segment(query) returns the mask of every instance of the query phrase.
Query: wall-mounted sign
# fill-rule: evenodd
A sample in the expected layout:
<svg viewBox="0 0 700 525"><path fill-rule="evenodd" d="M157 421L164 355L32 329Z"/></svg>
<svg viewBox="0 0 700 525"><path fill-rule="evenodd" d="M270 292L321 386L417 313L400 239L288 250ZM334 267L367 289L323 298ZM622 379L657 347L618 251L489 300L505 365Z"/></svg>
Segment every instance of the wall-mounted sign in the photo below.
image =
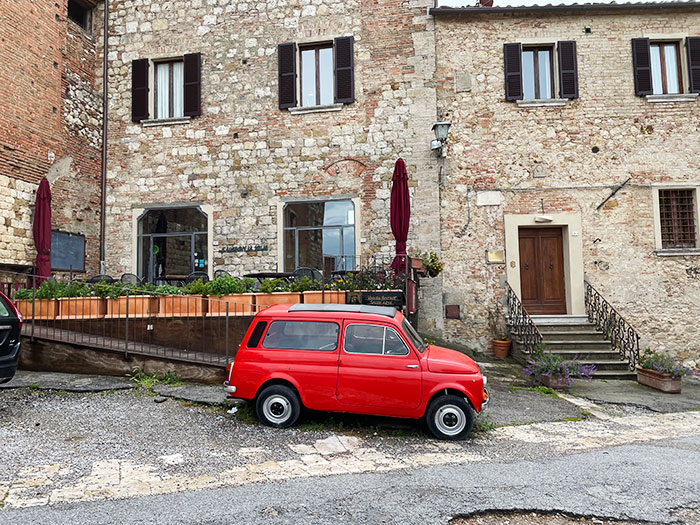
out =
<svg viewBox="0 0 700 525"><path fill-rule="evenodd" d="M256 245L240 245L226 246L221 248L220 251L223 253L229 253L252 252L264 251L268 250L268 244L258 244Z"/></svg>
<svg viewBox="0 0 700 525"><path fill-rule="evenodd" d="M398 309L403 306L403 292L399 291L351 291L347 293L346 300L348 304L362 304L378 306L385 306L394 307Z"/></svg>
<svg viewBox="0 0 700 525"><path fill-rule="evenodd" d="M79 234L75 234L57 231L51 231L51 270L82 272L85 271L85 237Z"/></svg>
<svg viewBox="0 0 700 525"><path fill-rule="evenodd" d="M486 250L486 262L489 264L501 264L505 263L505 254L504 250Z"/></svg>

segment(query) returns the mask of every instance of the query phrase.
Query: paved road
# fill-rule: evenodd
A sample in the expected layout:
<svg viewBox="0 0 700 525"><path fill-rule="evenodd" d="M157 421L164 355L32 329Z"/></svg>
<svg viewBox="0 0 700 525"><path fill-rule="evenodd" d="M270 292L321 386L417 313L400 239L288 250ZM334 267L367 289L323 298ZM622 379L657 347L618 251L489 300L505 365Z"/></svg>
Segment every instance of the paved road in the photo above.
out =
<svg viewBox="0 0 700 525"><path fill-rule="evenodd" d="M700 508L700 437L653 441L640 445L629 445L574 454L545 461L519 461L511 463L481 463L422 468L379 474L368 473L313 478L129 499L30 508L2 512L2 520L6 525L31 523L78 524L105 524L119 522L126 523L215 524L238 523L445 523L454 516L484 509L525 509L562 510L580 514L670 523L675 509Z"/></svg>

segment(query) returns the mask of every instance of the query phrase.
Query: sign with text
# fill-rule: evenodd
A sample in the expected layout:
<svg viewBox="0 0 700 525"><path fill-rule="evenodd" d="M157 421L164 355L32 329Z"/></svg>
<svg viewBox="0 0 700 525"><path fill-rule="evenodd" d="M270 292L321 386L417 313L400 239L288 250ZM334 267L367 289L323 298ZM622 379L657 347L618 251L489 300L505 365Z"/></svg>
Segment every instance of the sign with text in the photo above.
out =
<svg viewBox="0 0 700 525"><path fill-rule="evenodd" d="M347 304L362 304L378 306L387 306L399 309L403 306L403 291L386 290L388 291L353 291L347 292L347 296L346 300Z"/></svg>

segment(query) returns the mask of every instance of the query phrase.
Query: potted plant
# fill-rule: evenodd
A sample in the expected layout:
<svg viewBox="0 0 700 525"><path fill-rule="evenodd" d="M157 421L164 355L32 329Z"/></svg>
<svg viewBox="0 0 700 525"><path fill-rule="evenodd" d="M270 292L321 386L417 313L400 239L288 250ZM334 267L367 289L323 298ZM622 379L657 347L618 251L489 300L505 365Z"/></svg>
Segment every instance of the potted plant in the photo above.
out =
<svg viewBox="0 0 700 525"><path fill-rule="evenodd" d="M438 256L434 251L431 250L426 252L421 255L422 260L426 268L427 272L430 277L435 277L441 273L444 269L444 265Z"/></svg>
<svg viewBox="0 0 700 525"><path fill-rule="evenodd" d="M302 292L303 302L307 304L345 304L345 292L338 289L332 289L331 284L323 284L318 281L312 281L309 277L305 276L292 282L289 289L293 292L299 291Z"/></svg>
<svg viewBox="0 0 700 525"><path fill-rule="evenodd" d="M55 319L59 314L59 304L58 300L63 294L64 283L52 280L46 280L38 287L34 293L31 288L18 290L15 295L16 304L23 317L28 319L32 318L32 298L34 295L34 319Z"/></svg>
<svg viewBox="0 0 700 525"><path fill-rule="evenodd" d="M205 297L207 291L206 284L200 278L183 287L179 288L167 285L156 288L156 291L168 294L159 296L158 317L203 316L206 314L207 303Z"/></svg>
<svg viewBox="0 0 700 525"><path fill-rule="evenodd" d="M415 257L413 256L410 258L411 262L411 268L415 270L417 274L423 277L427 276L428 274L427 268L422 258L420 257Z"/></svg>
<svg viewBox="0 0 700 525"><path fill-rule="evenodd" d="M637 381L641 384L666 393L681 393L681 377L687 374L688 370L667 353L645 349L639 359L636 367L637 375Z"/></svg>
<svg viewBox="0 0 700 525"><path fill-rule="evenodd" d="M587 380L591 380L596 368L593 364L588 365L575 361L567 361L557 354L546 352L542 344L533 353L530 364L523 369L523 374L530 379L531 383L536 384L540 384L555 389L562 389L570 386L572 378L577 377Z"/></svg>
<svg viewBox="0 0 700 525"><path fill-rule="evenodd" d="M208 296L208 303L207 316L225 316L227 303L229 315L254 315L255 293L249 293L253 290L254 282L251 278L246 278L240 279L230 276L218 278L206 284L206 293Z"/></svg>
<svg viewBox="0 0 700 525"><path fill-rule="evenodd" d="M500 359L507 358L511 344L511 340L506 336L502 336L492 340L494 356Z"/></svg>
<svg viewBox="0 0 700 525"><path fill-rule="evenodd" d="M105 283L98 283L92 287L84 281L75 280L68 283L63 290L62 296L59 300L60 319L77 319L100 318L105 316L106 310L105 299L108 285Z"/></svg>
<svg viewBox="0 0 700 525"><path fill-rule="evenodd" d="M264 279L261 283L259 292L255 294L255 305L269 306L279 304L293 304L302 302L302 296L301 292L292 292L290 289L290 283L282 279L277 278L275 279Z"/></svg>
<svg viewBox="0 0 700 525"><path fill-rule="evenodd" d="M140 288L131 288L120 282L116 282L111 285L107 285L106 302L106 317L111 318L122 318L127 316L127 292L129 292L128 301L128 313L129 317L148 317L152 315L156 315L158 311L158 299L148 294L146 289ZM98 283L94 286L99 290L103 283Z"/></svg>

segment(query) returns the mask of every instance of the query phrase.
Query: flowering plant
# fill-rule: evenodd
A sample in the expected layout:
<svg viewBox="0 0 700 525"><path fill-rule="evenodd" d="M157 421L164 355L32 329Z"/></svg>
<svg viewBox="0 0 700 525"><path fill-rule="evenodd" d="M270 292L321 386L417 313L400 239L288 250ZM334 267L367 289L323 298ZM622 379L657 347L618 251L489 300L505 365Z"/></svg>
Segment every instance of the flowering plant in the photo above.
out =
<svg viewBox="0 0 700 525"><path fill-rule="evenodd" d="M577 377L587 380L591 380L596 368L593 364L588 365L575 361L568 361L557 354L546 352L543 345L539 345L533 354L533 359L531 363L523 369L523 374L530 379L533 384L540 383L540 377L556 377L564 380L566 386L570 386L572 378Z"/></svg>
<svg viewBox="0 0 700 525"><path fill-rule="evenodd" d="M444 264L439 258L437 254L431 250L421 254L421 257L429 275L433 278L442 272L444 268Z"/></svg>
<svg viewBox="0 0 700 525"><path fill-rule="evenodd" d="M674 378L678 378L688 374L689 370L683 366L667 353L654 351L646 348L639 359L638 364L641 368L657 371L656 372L664 374L669 374Z"/></svg>

